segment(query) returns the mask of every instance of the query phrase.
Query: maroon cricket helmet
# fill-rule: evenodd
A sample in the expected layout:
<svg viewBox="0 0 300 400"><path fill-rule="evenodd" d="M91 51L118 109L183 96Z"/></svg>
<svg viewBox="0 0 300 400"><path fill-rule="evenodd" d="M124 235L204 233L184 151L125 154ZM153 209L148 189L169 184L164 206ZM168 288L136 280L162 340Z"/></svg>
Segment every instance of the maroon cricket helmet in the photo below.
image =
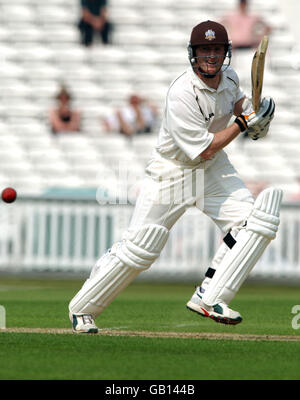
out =
<svg viewBox="0 0 300 400"><path fill-rule="evenodd" d="M209 20L196 25L193 29L191 34L190 43L192 47L200 45L213 44L223 44L227 47L229 44L228 35L226 30L224 26L219 23Z"/></svg>

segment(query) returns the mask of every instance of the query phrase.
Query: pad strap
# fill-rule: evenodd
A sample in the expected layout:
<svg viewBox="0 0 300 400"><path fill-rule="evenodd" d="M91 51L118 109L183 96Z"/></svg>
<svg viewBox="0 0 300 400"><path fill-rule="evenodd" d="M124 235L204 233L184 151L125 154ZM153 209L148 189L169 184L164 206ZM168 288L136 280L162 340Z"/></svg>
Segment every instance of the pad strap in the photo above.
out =
<svg viewBox="0 0 300 400"><path fill-rule="evenodd" d="M236 240L234 238L229 231L226 236L223 239L223 240L227 246L231 249L232 249L232 247L236 244Z"/></svg>
<svg viewBox="0 0 300 400"><path fill-rule="evenodd" d="M211 278L213 277L215 272L216 272L216 270L210 267L209 267L206 272L205 275L205 277Z"/></svg>

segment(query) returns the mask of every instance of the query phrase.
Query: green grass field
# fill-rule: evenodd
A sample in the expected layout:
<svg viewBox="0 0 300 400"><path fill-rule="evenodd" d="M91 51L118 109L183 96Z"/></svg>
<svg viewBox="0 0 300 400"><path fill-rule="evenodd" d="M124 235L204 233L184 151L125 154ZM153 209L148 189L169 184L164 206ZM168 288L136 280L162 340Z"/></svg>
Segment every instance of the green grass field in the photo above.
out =
<svg viewBox="0 0 300 400"><path fill-rule="evenodd" d="M69 333L46 333L0 332L0 380L173 380L300 380L300 342L287 337L300 339L300 329L293 329L292 320L295 316L291 312L293 306L300 303L298 287L244 285L231 305L242 314L244 321L238 326L225 326L186 310L185 305L193 291L193 285L165 284L137 282L131 285L119 296L97 320L99 328L115 331L129 331L209 333L250 335L282 335L284 340L271 340L266 336L259 337L255 340L236 340L225 338L211 339L205 338L159 337L95 335L76 335ZM68 302L81 286L82 280L43 280L2 278L0 282L0 304L6 308L6 325L8 329L21 327L71 329L68 317Z"/></svg>

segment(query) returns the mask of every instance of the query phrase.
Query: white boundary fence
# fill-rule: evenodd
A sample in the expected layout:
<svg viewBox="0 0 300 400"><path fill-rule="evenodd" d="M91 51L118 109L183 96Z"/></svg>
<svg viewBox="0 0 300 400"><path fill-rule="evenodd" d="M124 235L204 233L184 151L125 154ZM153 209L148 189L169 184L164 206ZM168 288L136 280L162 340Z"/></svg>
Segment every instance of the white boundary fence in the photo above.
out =
<svg viewBox="0 0 300 400"><path fill-rule="evenodd" d="M0 204L0 272L22 273L47 272L67 273L87 276L95 261L116 241L120 240L123 231L127 228L133 208L129 205L99 205L96 201L88 200L34 199L19 199L13 204ZM159 259L149 270L140 275L140 279L199 280L204 274L221 240L220 232L211 221L196 209L192 208L177 222L170 233L170 237ZM250 275L257 278L285 278L300 279L300 204L286 204L282 206L280 227L276 240L272 242Z"/></svg>

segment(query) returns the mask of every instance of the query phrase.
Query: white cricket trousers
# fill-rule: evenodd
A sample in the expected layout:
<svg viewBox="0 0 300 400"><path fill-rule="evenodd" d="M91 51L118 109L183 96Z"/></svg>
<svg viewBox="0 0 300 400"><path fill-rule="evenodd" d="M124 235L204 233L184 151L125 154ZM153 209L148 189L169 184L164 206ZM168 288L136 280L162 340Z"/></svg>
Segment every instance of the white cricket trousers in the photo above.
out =
<svg viewBox="0 0 300 400"><path fill-rule="evenodd" d="M195 166L188 165L156 155L147 166L146 173L130 224L129 230L135 230L147 223L161 225L170 230L174 224L190 206L195 206L214 221L224 234L234 227L241 225L251 212L254 200L250 192L230 162L225 152L220 150L213 161L204 162Z"/></svg>

